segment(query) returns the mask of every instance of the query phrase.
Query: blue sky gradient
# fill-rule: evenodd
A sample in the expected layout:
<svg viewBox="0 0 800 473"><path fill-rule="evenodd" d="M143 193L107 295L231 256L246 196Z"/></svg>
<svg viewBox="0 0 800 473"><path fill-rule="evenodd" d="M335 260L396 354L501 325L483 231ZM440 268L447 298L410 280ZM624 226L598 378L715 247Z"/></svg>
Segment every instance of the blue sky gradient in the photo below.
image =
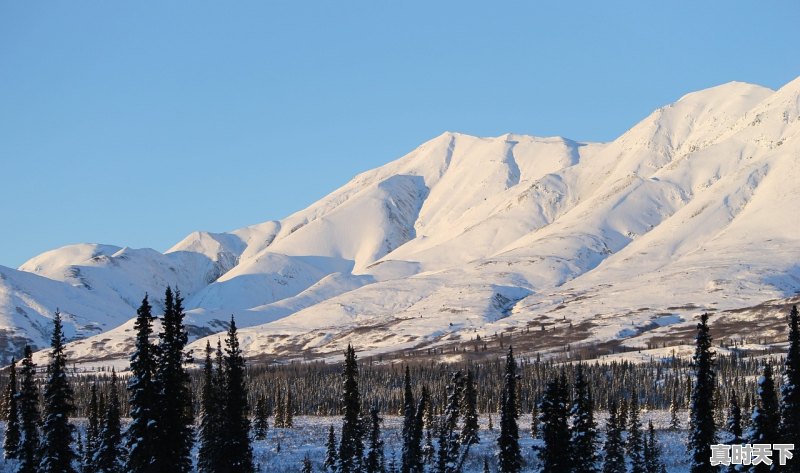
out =
<svg viewBox="0 0 800 473"><path fill-rule="evenodd" d="M193 230L224 231L288 215L342 185L355 174L397 158L427 140L447 130L487 136L510 132L603 141L615 138L654 109L691 91L738 79L776 88L800 75L797 32L800 1L760 1L592 2L348 1L344 2L244 1L34 2L0 1L0 264L15 267L42 251L77 242L95 242L165 250Z"/></svg>

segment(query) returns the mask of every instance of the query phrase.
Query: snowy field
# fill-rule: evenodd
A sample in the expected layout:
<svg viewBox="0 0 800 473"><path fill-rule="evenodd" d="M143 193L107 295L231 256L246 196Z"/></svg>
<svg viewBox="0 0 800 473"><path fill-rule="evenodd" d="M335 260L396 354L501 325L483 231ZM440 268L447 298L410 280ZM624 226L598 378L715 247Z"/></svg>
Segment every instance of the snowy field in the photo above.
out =
<svg viewBox="0 0 800 473"><path fill-rule="evenodd" d="M269 473L300 472L303 459L307 454L312 461L315 471L324 471L322 467L325 457L325 445L329 425L334 424L338 440L341 417L298 416L294 420L294 427L290 429L270 429L267 440L253 442L254 457L258 472ZM667 430L669 411L651 411L640 414L644 429L649 419L653 420L663 451L663 456L668 472L673 473L688 471L688 461L685 443L688 433L684 430L672 432ZM495 458L496 440L499 430L499 417L493 413L494 430L488 430L488 416L481 415L480 443L472 447L470 456L465 466L465 473L482 472L484 458L488 458L491 472L496 472ZM394 457L399 467L401 451L400 437L403 418L396 416L386 416L382 431L385 444L385 453L387 468ZM526 465L523 472L539 472L535 449L541 442L530 437L530 415L522 415L519 421L521 448ZM9 473L16 470L14 464L0 459L0 471ZM599 431L604 432L605 413L598 413ZM681 418L686 419L687 413L683 411Z"/></svg>

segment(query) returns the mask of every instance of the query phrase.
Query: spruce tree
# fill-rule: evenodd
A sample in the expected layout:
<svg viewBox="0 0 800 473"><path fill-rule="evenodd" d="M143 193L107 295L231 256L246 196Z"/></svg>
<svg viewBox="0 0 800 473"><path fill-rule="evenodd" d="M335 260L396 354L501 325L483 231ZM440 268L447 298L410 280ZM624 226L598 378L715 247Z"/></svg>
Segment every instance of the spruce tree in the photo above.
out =
<svg viewBox="0 0 800 473"><path fill-rule="evenodd" d="M793 444L800 447L800 318L796 304L790 311L789 319L788 350L784 363L783 383L781 387L780 430L780 442ZM800 461L789 461L785 469L792 472L800 472Z"/></svg>
<svg viewBox="0 0 800 473"><path fill-rule="evenodd" d="M327 471L331 472L335 472L338 464L338 454L336 444L336 439L335 435L334 426L330 424L328 436L326 444L326 455L325 460L323 464L323 468Z"/></svg>
<svg viewBox="0 0 800 473"><path fill-rule="evenodd" d="M310 458L309 458L308 454L306 454L303 459L301 472L304 473L312 473L313 471L313 465Z"/></svg>
<svg viewBox="0 0 800 473"><path fill-rule="evenodd" d="M94 463L94 458L98 448L100 436L100 417L97 393L97 384L93 383L90 389L90 400L88 408L86 435L83 458L83 464L82 473L94 473L97 471Z"/></svg>
<svg viewBox="0 0 800 473"><path fill-rule="evenodd" d="M253 425L253 432L255 440L262 440L266 439L268 428L268 414L267 401L265 396L258 396L255 409Z"/></svg>
<svg viewBox="0 0 800 473"><path fill-rule="evenodd" d="M531 430L530 428L531 437L534 439L538 438L539 434L539 412L538 407L539 401L532 402L531 413Z"/></svg>
<svg viewBox="0 0 800 473"><path fill-rule="evenodd" d="M594 417L594 406L591 391L583 372L583 364L577 364L575 372L574 393L573 402L571 410L572 424L570 431L570 449L572 456L572 473L597 473L597 432Z"/></svg>
<svg viewBox="0 0 800 473"><path fill-rule="evenodd" d="M199 437L198 470L202 473L213 473L221 470L221 453L224 434L222 430L223 400L220 390L224 385L217 382L225 377L215 375L212 357L212 348L207 340L203 370L203 382L201 390ZM222 370L221 353L221 347L218 347L220 362L217 369Z"/></svg>
<svg viewBox="0 0 800 473"><path fill-rule="evenodd" d="M405 368L404 381L403 416L402 435L402 444L401 465L400 469L401 473L409 473L415 470L414 466L419 460L419 452L414 452L412 445L414 441L414 433L416 417L416 413L414 399L411 384L410 371L407 364Z"/></svg>
<svg viewBox="0 0 800 473"><path fill-rule="evenodd" d="M184 350L188 342L188 336L183 323L184 314L180 292L167 287L165 293L165 311L162 322L155 375L159 389L157 398L158 410L157 416L159 425L157 447L155 459L155 468L160 471L169 471L177 473L189 473L192 468L191 451L194 439L192 405L189 374L183 364L188 358Z"/></svg>
<svg viewBox="0 0 800 473"><path fill-rule="evenodd" d="M384 450L384 442L381 438L381 434L380 425L382 421L377 406L373 406L370 410L369 452L368 452L365 463L365 469L366 473L383 473L385 469Z"/></svg>
<svg viewBox="0 0 800 473"><path fill-rule="evenodd" d="M361 416L360 397L358 385L358 370L355 351L349 344L345 353L345 360L343 374L344 381L342 401L343 409L343 421L341 433L339 453L340 473L354 473L360 471L363 454L363 436L360 418Z"/></svg>
<svg viewBox="0 0 800 473"><path fill-rule="evenodd" d="M42 445L40 467L41 473L71 473L75 472L72 462L78 457L72 448L74 428L69 422L69 416L74 409L73 391L67 377L66 358L64 351L65 338L64 338L60 312L57 309L53 320L54 324L51 345L50 363L47 368L47 378L44 390L44 413L42 425Z"/></svg>
<svg viewBox="0 0 800 473"><path fill-rule="evenodd" d="M9 369L9 377L4 396L4 416L6 420L6 426L3 446L4 450L4 455L6 459L15 459L19 458L19 453L21 436L19 419L18 396L18 389L16 377L16 361L13 357Z"/></svg>
<svg viewBox="0 0 800 473"><path fill-rule="evenodd" d="M226 384L224 405L223 426L224 439L222 453L222 468L219 473L250 473L254 471L252 447L249 436L249 428L247 392L245 381L245 362L239 344L235 321L232 315L225 343L225 372Z"/></svg>
<svg viewBox="0 0 800 473"><path fill-rule="evenodd" d="M752 444L762 444L783 443L778 437L780 419L780 415L776 390L771 366L768 362L764 367L762 376L758 380L758 400L752 416L752 422L748 437L748 442ZM770 471L771 467L762 463L762 464L752 467L751 471L760 473Z"/></svg>
<svg viewBox="0 0 800 473"><path fill-rule="evenodd" d="M291 385L287 383L287 389L286 393L284 410L283 427L288 428L293 428L293 403Z"/></svg>
<svg viewBox="0 0 800 473"><path fill-rule="evenodd" d="M477 408L477 394L474 377L471 370L467 370L466 377L464 381L464 388L462 400L463 424L460 439L461 444L468 448L470 446L479 442L479 436L478 434L479 428Z"/></svg>
<svg viewBox="0 0 800 473"><path fill-rule="evenodd" d="M679 416L678 405L674 398L671 403L669 408L670 416L669 426L669 430L676 431L680 430L681 426L681 422Z"/></svg>
<svg viewBox="0 0 800 473"><path fill-rule="evenodd" d="M276 404L274 423L274 428L284 428L285 426L284 420L285 416L285 406L284 397L282 392L279 388Z"/></svg>
<svg viewBox="0 0 800 473"><path fill-rule="evenodd" d="M627 444L627 450L631 465L630 473L646 473L646 464L644 456L645 440L643 437L641 422L639 416L638 392L633 391L629 407L628 431Z"/></svg>
<svg viewBox="0 0 800 473"><path fill-rule="evenodd" d="M120 404L117 392L117 377L113 368L110 383L110 391L102 426L100 430L98 448L93 463L98 473L125 473L124 458L126 453L122 444L122 438L120 418Z"/></svg>
<svg viewBox="0 0 800 473"><path fill-rule="evenodd" d="M742 422L741 411L736 393L733 391L730 397L728 413L726 424L726 428L729 436L724 443L729 444L741 444L743 441L741 420Z"/></svg>
<svg viewBox="0 0 800 473"><path fill-rule="evenodd" d="M150 340L153 330L152 326L154 318L151 313L152 309L146 294L137 312L137 317L134 326L136 333L134 352L130 360L130 375L127 387L129 394L130 414L131 420L126 433L128 452L126 467L127 473L146 473L157 472L154 466L155 454L159 436L158 431L159 427L156 406L159 388L155 379L157 348Z"/></svg>
<svg viewBox="0 0 800 473"><path fill-rule="evenodd" d="M711 445L715 443L715 435L716 429L713 416L714 408L713 402L716 383L716 375L714 369L714 354L711 350L712 344L708 324L708 314L701 315L701 321L697 326L696 345L691 367L694 371L695 379L691 392L690 417L688 449L691 456L690 472L695 473L711 473L715 469L710 465L711 451Z"/></svg>
<svg viewBox="0 0 800 473"><path fill-rule="evenodd" d="M548 382L543 393L540 407L541 435L545 446L539 450L539 458L542 464L542 473L555 473L568 471L571 465L570 456L570 435L568 423L568 396L565 375L562 370L561 375L557 376Z"/></svg>
<svg viewBox="0 0 800 473"><path fill-rule="evenodd" d="M622 429L619 422L618 409L617 402L612 400L609 405L609 417L606 426L606 440L604 446L605 455L602 473L626 473L625 461L624 448L622 437Z"/></svg>
<svg viewBox="0 0 800 473"><path fill-rule="evenodd" d="M652 420L648 422L648 427L647 436L644 445L644 451L645 473L661 473L664 466L661 460L661 449L657 441Z"/></svg>
<svg viewBox="0 0 800 473"><path fill-rule="evenodd" d="M501 396L500 429L500 434L497 441L499 450L499 472L504 473L518 473L522 468L522 458L519 443L519 433L517 421L519 414L517 407L517 368L513 353L513 348L509 345L505 368L504 384Z"/></svg>
<svg viewBox="0 0 800 473"><path fill-rule="evenodd" d="M20 371L21 383L19 397L20 425L22 436L18 457L20 461L18 473L39 473L39 455L40 435L38 427L40 422L39 399L39 391L36 385L35 378L36 366L32 359L32 351L30 346L26 345L22 362L22 367Z"/></svg>
<svg viewBox="0 0 800 473"><path fill-rule="evenodd" d="M428 390L426 386L423 385L419 402L417 407L416 434L418 437L419 446L421 453L421 461L416 464L416 473L423 471L425 464L432 464L435 450L433 445L432 434L433 422L432 407ZM424 442L423 439L423 430L424 432Z"/></svg>
<svg viewBox="0 0 800 473"><path fill-rule="evenodd" d="M459 433L457 429L460 415L461 398L463 391L463 380L461 370L452 374L451 382L447 385L447 401L444 413L439 426L439 446L437 462L437 468L439 473L451 473L457 471L460 445Z"/></svg>

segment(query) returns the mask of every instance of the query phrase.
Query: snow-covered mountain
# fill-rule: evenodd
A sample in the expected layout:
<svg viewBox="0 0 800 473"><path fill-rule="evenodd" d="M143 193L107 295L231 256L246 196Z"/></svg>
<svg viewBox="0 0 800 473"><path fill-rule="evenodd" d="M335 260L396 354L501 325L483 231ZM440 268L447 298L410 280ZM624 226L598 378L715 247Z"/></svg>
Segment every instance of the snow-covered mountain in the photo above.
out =
<svg viewBox="0 0 800 473"><path fill-rule="evenodd" d="M760 319L779 316L780 303L767 316L752 307L794 296L800 288L800 232L795 228L800 208L800 78L777 90L735 82L689 94L653 113L611 143L581 143L558 137L545 138L510 134L488 139L447 132L395 161L362 174L308 208L287 217L222 234L195 232L165 253L101 245L72 245L35 257L16 270L0 267L0 325L3 356L18 352L26 341L45 347L52 313L58 306L66 315L70 337L88 337L69 345L74 360L125 357L131 345L131 318L146 291L155 301L169 283L184 293L195 348L202 347L235 314L247 356L286 357L339 353L348 342L371 353L436 346L509 331L530 333L536 349L623 340L636 345L691 325L701 309L719 313L718 319L758 313Z"/></svg>

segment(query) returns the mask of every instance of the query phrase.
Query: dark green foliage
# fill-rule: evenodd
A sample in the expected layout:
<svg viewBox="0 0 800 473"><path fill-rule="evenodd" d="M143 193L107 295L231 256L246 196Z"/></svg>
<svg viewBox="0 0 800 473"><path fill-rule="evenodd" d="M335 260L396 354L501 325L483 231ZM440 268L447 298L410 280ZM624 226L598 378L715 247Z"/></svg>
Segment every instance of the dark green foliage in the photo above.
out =
<svg viewBox="0 0 800 473"><path fill-rule="evenodd" d="M9 378L4 395L4 417L6 420L6 425L5 436L3 445L4 451L4 455L6 459L15 459L19 457L19 453L21 436L19 420L18 397L18 388L16 378L16 360L12 358L11 364L9 367Z"/></svg>
<svg viewBox="0 0 800 473"><path fill-rule="evenodd" d="M204 351L206 352L203 369L203 379L201 396L199 436L198 471L205 473L213 473L221 469L221 453L223 440L222 423L222 414L224 409L222 388L224 387L224 375L215 376L212 358L212 349L208 340ZM218 371L222 371L222 352L218 342L217 352L218 356Z"/></svg>
<svg viewBox="0 0 800 473"><path fill-rule="evenodd" d="M627 450L631 465L630 473L646 473L645 451L645 445L639 413L638 393L634 392L631 397L629 408Z"/></svg>
<svg viewBox="0 0 800 473"><path fill-rule="evenodd" d="M225 343L224 371L226 380L222 430L224 437L221 459L221 468L217 473L249 473L254 471L253 460L253 454L249 436L249 428L247 392L245 381L245 362L239 344L235 322L232 315Z"/></svg>
<svg viewBox="0 0 800 473"><path fill-rule="evenodd" d="M154 455L158 448L157 444L159 426L156 407L159 388L155 380L157 348L151 341L153 317L147 295L137 311L137 316L134 326L136 332L135 347L130 360L131 377L129 378L127 387L129 394L130 413L131 421L127 430L127 438L128 456L125 470L130 473L146 473L158 471L153 467Z"/></svg>
<svg viewBox="0 0 800 473"><path fill-rule="evenodd" d="M269 416L266 396L259 396L256 402L253 424L253 433L256 440L265 440L268 430L268 418Z"/></svg>
<svg viewBox="0 0 800 473"><path fill-rule="evenodd" d="M87 419L86 438L83 457L83 473L94 473L97 471L94 461L95 456L97 452L100 438L100 416L97 393L97 383L92 385L90 394L89 413Z"/></svg>
<svg viewBox="0 0 800 473"><path fill-rule="evenodd" d="M285 401L283 409L283 423L282 427L287 428L293 428L293 412L294 408L293 405L291 385L289 384L287 387Z"/></svg>
<svg viewBox="0 0 800 473"><path fill-rule="evenodd" d="M708 314L703 314L697 326L696 345L692 363L695 379L691 393L689 434L688 447L691 457L691 473L711 473L715 469L710 465L711 451L711 445L715 443L715 435L716 429L713 415L714 409L714 393L716 385L716 375L714 369L715 356L711 349L711 340L708 324Z"/></svg>
<svg viewBox="0 0 800 473"><path fill-rule="evenodd" d="M644 445L644 453L645 473L660 473L664 469L664 465L661 460L661 449L657 441L654 428L652 421L649 421L647 435Z"/></svg>
<svg viewBox="0 0 800 473"><path fill-rule="evenodd" d="M506 362L503 389L501 394L500 433L497 441L499 452L499 472L504 473L516 473L522 470L522 458L519 443L519 434L517 421L519 414L517 407L517 368L512 347L509 347Z"/></svg>
<svg viewBox="0 0 800 473"><path fill-rule="evenodd" d="M47 368L47 378L44 390L44 415L42 425L40 472L45 473L68 473L75 472L72 462L78 457L72 448L74 428L69 422L69 416L74 408L74 402L72 388L67 378L66 365L66 356L64 352L64 346L65 342L60 312L56 311L53 319L54 323L51 345L50 362Z"/></svg>
<svg viewBox="0 0 800 473"><path fill-rule="evenodd" d="M782 443L792 443L800 447L800 318L796 304L791 309L789 317L788 351L784 363L783 385L781 387L781 409L780 430ZM800 472L800 461L795 460L788 463L786 470L794 472Z"/></svg>
<svg viewBox="0 0 800 473"><path fill-rule="evenodd" d="M625 473L625 462L624 447L622 437L622 429L620 423L617 405L615 401L611 401L609 408L609 417L606 426L606 439L604 447L605 455L603 469L603 473Z"/></svg>
<svg viewBox="0 0 800 473"><path fill-rule="evenodd" d="M39 473L39 459L38 452L40 437L38 426L40 421L39 402L39 393L35 381L35 372L36 366L32 359L32 352L31 347L26 345L22 362L22 367L20 371L21 383L19 396L20 426L22 437L19 453L19 473Z"/></svg>
<svg viewBox="0 0 800 473"><path fill-rule="evenodd" d="M752 416L752 423L748 438L748 443L755 444L762 444L783 443L778 437L779 424L780 418L777 395L771 366L768 362L764 367L762 376L758 381L758 400ZM762 463L752 468L752 471L760 473L770 471L770 467Z"/></svg>
<svg viewBox="0 0 800 473"><path fill-rule="evenodd" d="M416 470L415 467L419 460L419 450L414 448L415 434L416 409L411 384L411 379L409 367L406 364L404 377L403 406L402 447L401 464L400 469L401 473L409 473Z"/></svg>
<svg viewBox="0 0 800 473"><path fill-rule="evenodd" d="M572 457L572 473L594 473L598 472L597 463L597 432L594 417L594 405L590 389L584 376L582 364L578 364L575 371L574 393L573 402L571 410L572 424L570 431L570 449Z"/></svg>
<svg viewBox="0 0 800 473"><path fill-rule="evenodd" d="M370 410L369 450L365 462L365 469L366 473L383 473L385 469L384 450L384 442L381 437L381 432L380 425L382 421L377 406L373 406Z"/></svg>
<svg viewBox="0 0 800 473"><path fill-rule="evenodd" d="M304 473L312 473L313 471L313 465L310 458L309 458L308 454L306 454L303 459L301 472Z"/></svg>
<svg viewBox="0 0 800 473"><path fill-rule="evenodd" d="M112 370L111 383L111 390L109 396L105 413L99 435L99 442L93 464L98 473L125 473L124 457L126 453L122 445L122 437L120 419L120 405L116 390L117 378L116 373Z"/></svg>
<svg viewBox="0 0 800 473"><path fill-rule="evenodd" d="M361 404L358 383L358 369L355 352L352 346L348 345L345 354L345 360L343 372L344 381L342 398L343 414L343 419L339 451L340 473L352 473L360 471L364 448L362 428L360 420L361 414Z"/></svg>
<svg viewBox="0 0 800 473"><path fill-rule="evenodd" d="M570 433L568 423L569 412L568 407L568 395L566 377L563 372L548 382L539 408L540 412L541 433L544 446L539 452L539 457L542 463L542 471L546 473L554 473L568 471L570 467Z"/></svg>
<svg viewBox="0 0 800 473"><path fill-rule="evenodd" d="M326 470L332 472L336 471L338 463L338 454L336 445L336 441L335 432L332 424L329 428L328 438L326 444L326 456L324 461L323 466Z"/></svg>
<svg viewBox="0 0 800 473"><path fill-rule="evenodd" d="M724 443L731 444L741 444L743 441L742 423L741 410L738 399L735 392L732 392L730 399L726 426L729 436Z"/></svg>
<svg viewBox="0 0 800 473"><path fill-rule="evenodd" d="M183 323L184 314L182 304L182 299L179 291L172 292L171 288L167 287L165 293L165 311L159 336L158 354L155 375L159 389L157 398L158 410L158 442L155 459L156 470L180 473L188 473L192 468L191 451L194 437L192 408L188 374L184 366L187 356L184 351L188 341L188 336Z"/></svg>
<svg viewBox="0 0 800 473"><path fill-rule="evenodd" d="M479 442L478 430L479 430L477 407L477 395L474 378L472 370L467 370L466 377L464 381L464 387L462 401L463 424L460 439L461 444L467 447Z"/></svg>
<svg viewBox="0 0 800 473"><path fill-rule="evenodd" d="M457 430L460 414L461 398L463 391L463 380L461 371L453 373L451 382L448 386L446 407L438 427L439 431L439 442L437 462L437 471L440 473L451 473L457 471L459 456L460 438Z"/></svg>

